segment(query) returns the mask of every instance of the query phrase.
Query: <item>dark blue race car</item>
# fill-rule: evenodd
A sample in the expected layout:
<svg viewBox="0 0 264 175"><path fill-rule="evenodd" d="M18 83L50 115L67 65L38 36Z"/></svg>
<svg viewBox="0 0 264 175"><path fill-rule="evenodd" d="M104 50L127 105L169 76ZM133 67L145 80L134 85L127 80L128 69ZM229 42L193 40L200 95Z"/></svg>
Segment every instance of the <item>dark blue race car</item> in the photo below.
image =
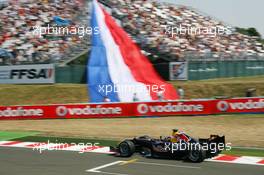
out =
<svg viewBox="0 0 264 175"><path fill-rule="evenodd" d="M225 149L225 136L211 135L210 138L204 139L199 139L197 140L193 138L182 132L178 132L176 141L174 137L166 137L164 138L160 137L159 139L148 137L150 136L144 136L136 137L132 139L127 139L123 141L115 148L111 148L115 153L116 151L116 156L125 157L130 157L135 153L139 153L145 157L158 158L174 159L181 160L185 160L193 162L201 162L207 158L211 158L218 155L221 151Z"/></svg>

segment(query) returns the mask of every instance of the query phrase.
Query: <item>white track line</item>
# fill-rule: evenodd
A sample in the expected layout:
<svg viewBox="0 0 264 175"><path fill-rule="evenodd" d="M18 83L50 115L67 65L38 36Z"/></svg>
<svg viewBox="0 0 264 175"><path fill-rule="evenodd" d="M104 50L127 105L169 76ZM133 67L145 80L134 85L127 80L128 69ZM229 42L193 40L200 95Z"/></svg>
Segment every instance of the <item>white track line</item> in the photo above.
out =
<svg viewBox="0 0 264 175"><path fill-rule="evenodd" d="M85 171L88 172L96 173L105 174L120 175L128 175L126 174L114 173L108 172L98 171L101 169L115 165L126 162L124 161L116 161L111 163L110 163L100 166L87 170Z"/></svg>
<svg viewBox="0 0 264 175"><path fill-rule="evenodd" d="M173 167L182 168L195 169L199 169L202 167L191 166L177 165L173 164L175 165L169 164L164 164L154 163L146 162L140 161L142 162L135 162L132 164L141 164L145 165L160 166Z"/></svg>
<svg viewBox="0 0 264 175"><path fill-rule="evenodd" d="M127 175L129 174L124 174L116 173L106 172L100 171L102 172L93 172L96 173L104 174L115 175Z"/></svg>
<svg viewBox="0 0 264 175"><path fill-rule="evenodd" d="M105 174L118 175L128 175L126 174L114 173L110 172L98 171L107 167L108 167L119 164L119 165L123 163L125 163L128 161L116 161L111 163L110 163L100 166L87 170L86 171L86 172L95 173ZM190 166L177 165L167 164L163 164L147 162L134 162L130 164L140 164L154 166L160 166L171 167L182 168L195 169L199 169L202 167Z"/></svg>

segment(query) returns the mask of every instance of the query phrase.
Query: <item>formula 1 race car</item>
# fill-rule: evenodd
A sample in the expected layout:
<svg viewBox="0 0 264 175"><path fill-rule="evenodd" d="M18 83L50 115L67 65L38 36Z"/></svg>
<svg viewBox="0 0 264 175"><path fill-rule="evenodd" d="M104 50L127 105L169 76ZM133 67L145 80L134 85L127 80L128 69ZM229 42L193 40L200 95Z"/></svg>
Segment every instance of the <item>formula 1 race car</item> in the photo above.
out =
<svg viewBox="0 0 264 175"><path fill-rule="evenodd" d="M132 139L127 139L123 141L115 148L111 147L112 151L116 153L115 156L126 157L130 157L135 153L139 153L145 157L158 158L172 159L181 160L185 160L193 162L201 162L207 158L211 158L218 155L225 147L225 136L211 135L210 138L204 139L199 139L197 140L191 137L184 133L177 130L173 130L175 134L178 132L177 137L168 137L156 139L148 136L144 136L136 137Z"/></svg>

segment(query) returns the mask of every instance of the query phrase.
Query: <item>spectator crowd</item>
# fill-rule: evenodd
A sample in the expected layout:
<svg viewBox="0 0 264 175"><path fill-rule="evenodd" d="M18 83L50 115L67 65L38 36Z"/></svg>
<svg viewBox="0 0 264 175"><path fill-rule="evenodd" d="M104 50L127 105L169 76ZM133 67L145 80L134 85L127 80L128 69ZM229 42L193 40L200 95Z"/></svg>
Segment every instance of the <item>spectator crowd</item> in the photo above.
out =
<svg viewBox="0 0 264 175"><path fill-rule="evenodd" d="M185 60L188 56L192 57L223 58L247 58L251 56L256 57L264 57L264 48L263 44L259 42L257 37L253 37L237 33L234 28L222 22L189 7L147 0L98 0L103 4L110 7L113 16L120 21L123 27L141 47L146 53L158 56L172 60ZM75 26L83 26L87 25L87 19L90 14L88 5L86 3L89 1L81 0L9 0L9 5L3 7L0 11L0 64L14 64L35 63L58 62L70 56L76 55L75 50L78 54L89 47L89 36L81 37L74 35L51 35L45 34L41 36L31 34L35 26L40 26L55 25L54 16L62 20L66 19L71 22L68 27ZM223 33L212 36L211 34L202 32L200 33L177 33L172 35L170 28L206 28L210 29L219 28L229 29Z"/></svg>
<svg viewBox="0 0 264 175"><path fill-rule="evenodd" d="M88 47L87 37L80 38L79 36L71 35L53 35L43 34L42 36L34 35L33 31L35 26L45 27L49 25L52 26L57 25L54 21L54 16L59 16L60 19L66 19L71 22L68 27L87 24L88 8L84 5L85 1L83 0L14 0L10 0L9 5L0 10L0 54L0 64L12 64L35 63L41 63L58 61L63 58L68 54L72 53L75 49L80 51L80 48Z"/></svg>
<svg viewBox="0 0 264 175"><path fill-rule="evenodd" d="M245 57L251 56L262 57L264 56L264 47L262 43L258 42L257 38L244 35L237 32L233 27L202 13L190 7L175 5L176 4L160 3L156 1L142 0L101 0L102 3L111 7L113 16L119 19L127 32L129 32L142 47L148 49L151 53L159 52L164 57L170 57L173 59L180 59L185 57L189 54L214 57L215 58L229 58L246 56ZM201 29L205 28L209 29L220 28L224 29L225 31L212 36L210 33L205 32L195 33L196 32L190 33L184 32L173 35L168 31L169 27L191 29Z"/></svg>

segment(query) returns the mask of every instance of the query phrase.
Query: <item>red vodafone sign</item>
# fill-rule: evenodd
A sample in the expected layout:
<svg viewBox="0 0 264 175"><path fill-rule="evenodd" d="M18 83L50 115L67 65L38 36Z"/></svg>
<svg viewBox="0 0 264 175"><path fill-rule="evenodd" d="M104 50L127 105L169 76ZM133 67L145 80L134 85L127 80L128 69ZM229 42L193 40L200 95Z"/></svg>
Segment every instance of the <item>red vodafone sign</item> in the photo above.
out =
<svg viewBox="0 0 264 175"><path fill-rule="evenodd" d="M17 107L0 107L0 119L7 119L28 118L40 118L44 117L44 109L41 107L37 108L39 107L20 106L15 106Z"/></svg>
<svg viewBox="0 0 264 175"><path fill-rule="evenodd" d="M137 115L184 115L196 115L209 114L211 113L209 105L210 103L207 101L187 101L185 102L157 102L141 103L137 104L136 109Z"/></svg>
<svg viewBox="0 0 264 175"><path fill-rule="evenodd" d="M61 105L55 106L55 115L59 117L69 118L98 117L108 117L106 116L115 117L120 117L125 116L130 114L129 110L126 109L126 104L117 104L113 103L115 104L100 104L80 105Z"/></svg>
<svg viewBox="0 0 264 175"><path fill-rule="evenodd" d="M56 105L31 106L14 106L6 107L0 106L0 120L3 119L50 119L73 118L99 118L118 117L122 117L131 116L131 108L132 107L128 108L129 105L124 103L114 103L110 104L74 104L66 105L68 104Z"/></svg>
<svg viewBox="0 0 264 175"><path fill-rule="evenodd" d="M86 118L109 118L122 117L145 116L163 116L186 115L208 115L212 114L235 113L264 113L264 98L237 98L235 99L211 100L178 101L150 102L124 103L108 103L86 104L67 104L49 105L27 106L0 106L0 120L32 119L63 119Z"/></svg>
<svg viewBox="0 0 264 175"><path fill-rule="evenodd" d="M217 107L214 109L216 113L220 113L224 112L231 113L259 113L264 112L264 98L242 98L238 99L231 99L215 101L214 103L215 103L214 107Z"/></svg>

